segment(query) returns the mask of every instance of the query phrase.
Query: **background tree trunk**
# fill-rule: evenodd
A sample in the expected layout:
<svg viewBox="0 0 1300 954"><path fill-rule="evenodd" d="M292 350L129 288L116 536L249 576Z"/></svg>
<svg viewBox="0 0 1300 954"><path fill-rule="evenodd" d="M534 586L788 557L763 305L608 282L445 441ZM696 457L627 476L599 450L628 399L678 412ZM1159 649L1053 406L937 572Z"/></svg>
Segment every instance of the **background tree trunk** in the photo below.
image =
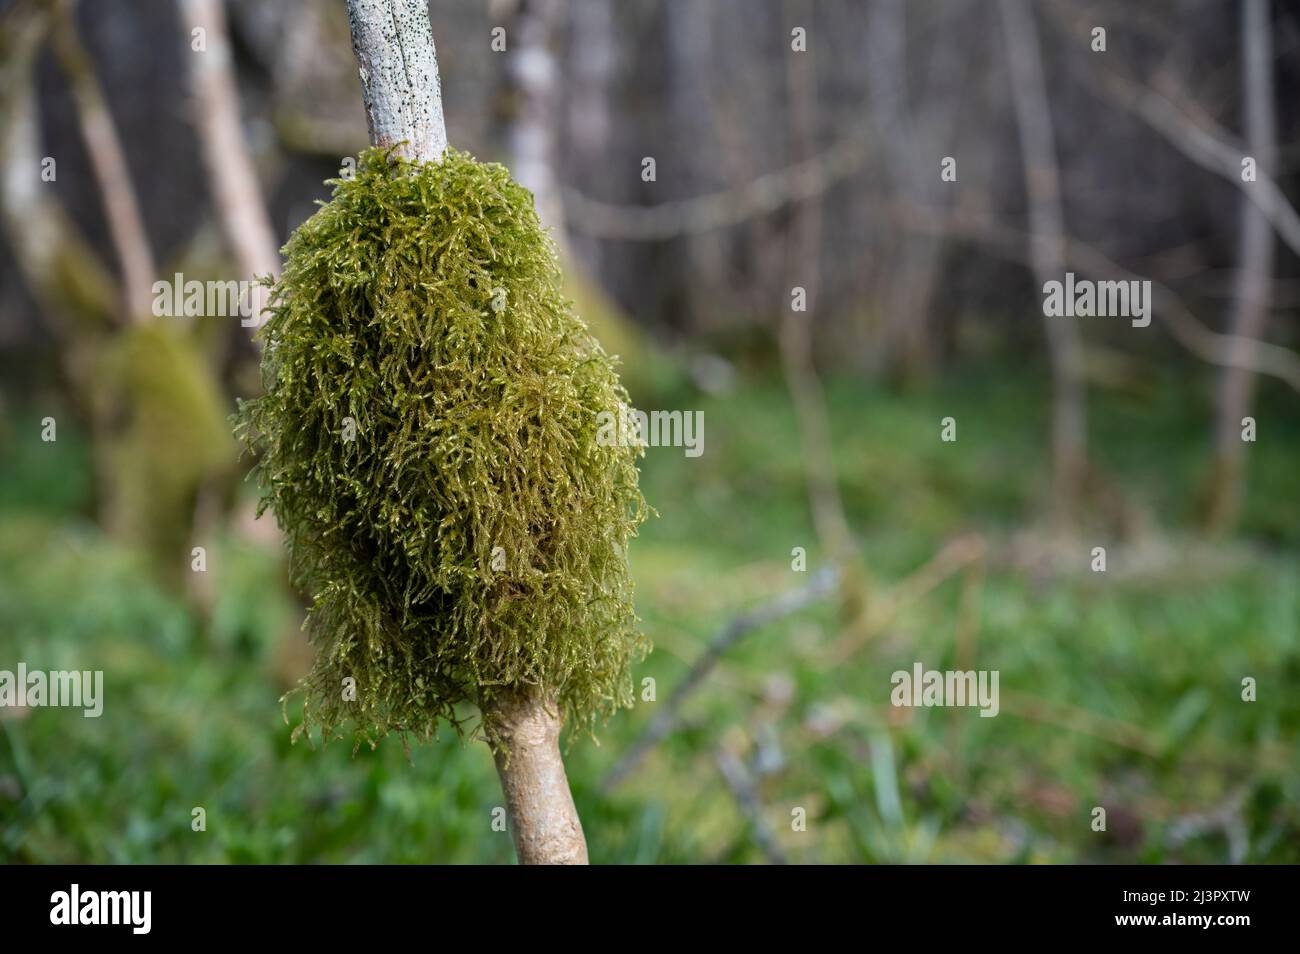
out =
<svg viewBox="0 0 1300 954"><path fill-rule="evenodd" d="M806 463L805 472L815 530L829 557L838 562L850 559L855 551L852 532L844 510L834 461L833 438L821 384L816 369L811 328L814 313L820 303L821 283L822 195L811 189L808 197L793 208L786 254L787 289L804 287L806 310L795 311L786 291L778 342L783 369L793 402ZM802 161L814 157L816 132L816 78L814 53L788 51L786 77L789 94L790 141L793 160ZM787 0L787 17L811 23L811 6Z"/></svg>
<svg viewBox="0 0 1300 954"><path fill-rule="evenodd" d="M1065 265L1065 229L1051 116L1033 12L1027 0L1000 0L1000 10L1028 200L1033 272L1039 289L1050 280L1063 280ZM1071 526L1075 521L1086 465L1086 414L1080 333L1070 318L1045 318L1053 387L1052 444L1055 507L1058 526Z"/></svg>
<svg viewBox="0 0 1300 954"><path fill-rule="evenodd" d="M960 24L940 23L930 44L929 83L920 96L909 96L909 58L904 0L874 0L868 7L868 53L866 61L870 78L871 103L885 168L895 193L922 208L934 210L946 203L939 177L939 159L951 151L965 69L966 46L958 32ZM900 233L897 250L884 277L886 311L883 357L902 384L911 385L932 379L939 360L941 334L931 308L940 283L945 240L944 234Z"/></svg>
<svg viewBox="0 0 1300 954"><path fill-rule="evenodd" d="M1273 227L1261 206L1245 195L1241 201L1238 266L1235 278L1229 334L1233 336L1229 363L1221 371L1218 384L1214 441L1214 458L1205 517L1208 529L1221 532L1237 522L1243 493L1245 445L1241 438L1242 418L1250 413L1256 381L1255 372L1246 366L1242 353L1250 349L1253 341L1262 338L1269 318L1275 245ZM1276 156L1276 124L1269 0L1245 0L1241 8L1243 81L1247 147L1255 161L1259 178L1273 175Z"/></svg>
<svg viewBox="0 0 1300 954"><path fill-rule="evenodd" d="M504 81L498 91L497 119L514 179L533 193L538 214L544 226L552 229L556 243L567 244L560 191L555 172L556 137L558 124L557 83L559 71L550 43L558 11L554 0L508 0L493 6L501 8L496 22L506 24L507 49Z"/></svg>
<svg viewBox="0 0 1300 954"><path fill-rule="evenodd" d="M150 320L153 299L152 288L157 271L122 141L91 62L78 36L74 9L70 0L61 0L52 7L55 11L53 35L55 53L68 80L76 106L76 114L103 204L104 213L122 274L123 306L128 322L141 323Z"/></svg>
<svg viewBox="0 0 1300 954"><path fill-rule="evenodd" d="M207 47L204 52L190 51L189 59L194 105L194 119L202 144L202 156L210 182L218 221L244 278L250 280L264 275L279 276L281 266L279 248L252 159L241 128L239 94L234 74L223 0L181 0L186 39L192 26L205 28ZM259 294L255 313L260 318L264 295Z"/></svg>

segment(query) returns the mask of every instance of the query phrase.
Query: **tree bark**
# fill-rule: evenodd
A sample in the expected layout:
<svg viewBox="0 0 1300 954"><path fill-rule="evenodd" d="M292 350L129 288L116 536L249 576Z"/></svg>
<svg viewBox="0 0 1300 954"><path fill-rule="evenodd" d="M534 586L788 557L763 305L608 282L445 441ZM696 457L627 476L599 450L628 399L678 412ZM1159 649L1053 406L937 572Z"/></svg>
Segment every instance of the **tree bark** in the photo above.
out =
<svg viewBox="0 0 1300 954"><path fill-rule="evenodd" d="M372 145L397 148L399 154L416 161L439 162L447 147L435 50L425 0L347 0L353 45L360 67L360 76ZM553 700L523 689L497 691L483 701L481 709L507 805L510 827L520 864L587 864L586 843L568 784L559 746L562 718Z"/></svg>
<svg viewBox="0 0 1300 954"><path fill-rule="evenodd" d="M494 757L506 800L512 838L520 864L588 864L588 855L583 830L573 801L559 747L562 720L556 705L534 693L522 690L499 694L484 705L484 718L488 720Z"/></svg>
<svg viewBox="0 0 1300 954"><path fill-rule="evenodd" d="M412 160L439 162L447 147L436 56L426 0L346 0L353 46L357 58L371 144L383 148L395 147L395 154Z"/></svg>
<svg viewBox="0 0 1300 954"><path fill-rule="evenodd" d="M34 75L37 58L51 28L50 10L40 3L26 2L15 5L6 15L4 35L0 37L0 155L5 156L5 174L0 176L0 223L18 269L56 336L64 344L59 353L69 364L69 381L80 381L92 378L84 359L91 357L101 335L110 331L115 320L122 322L120 285L100 259L40 177L42 155L39 117Z"/></svg>
<svg viewBox="0 0 1300 954"><path fill-rule="evenodd" d="M927 209L947 205L935 168L950 144L962 101L962 84L965 67L958 14L950 14L936 26L930 51L930 84L917 101L911 103L908 90L909 57L904 0L875 0L868 8L867 62L872 107L891 187L899 196ZM940 234L901 234L885 279L887 314L883 349L892 374L906 386L931 379L939 362L941 336L932 311L946 239Z"/></svg>

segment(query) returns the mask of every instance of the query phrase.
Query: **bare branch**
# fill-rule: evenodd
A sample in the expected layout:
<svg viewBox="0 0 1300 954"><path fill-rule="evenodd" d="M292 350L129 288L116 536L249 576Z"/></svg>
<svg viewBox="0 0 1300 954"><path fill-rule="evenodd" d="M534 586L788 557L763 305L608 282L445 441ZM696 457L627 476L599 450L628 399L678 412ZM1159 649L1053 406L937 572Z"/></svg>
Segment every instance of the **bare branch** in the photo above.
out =
<svg viewBox="0 0 1300 954"><path fill-rule="evenodd" d="M564 190L567 220L573 229L598 238L643 241L656 241L733 226L816 196L856 173L865 165L870 153L864 136L853 136L821 154L759 177L742 186L698 197L650 206L636 206L607 203L592 199L572 188Z"/></svg>
<svg viewBox="0 0 1300 954"><path fill-rule="evenodd" d="M1240 367L1281 380L1300 393L1300 356L1286 348L1264 341L1217 333L1206 327L1172 289L1159 281L1125 269L1097 249L1067 235L1065 247L1065 263L1073 270L1107 280L1150 281L1157 316L1174 339L1203 360L1223 367ZM1023 248L1028 239L1024 233L997 223L987 216L968 209L956 214L895 203L894 221L907 228L933 232L944 231L956 237L979 242L1006 260L1029 265L1029 257Z"/></svg>
<svg viewBox="0 0 1300 954"><path fill-rule="evenodd" d="M1245 182L1241 175L1244 153L1217 135L1217 130L1208 130L1194 123L1169 100L1156 91L1110 75L1104 83L1112 101L1143 119L1188 158L1202 167L1221 176L1238 188L1261 209L1290 249L1300 256L1300 216L1267 170L1257 168L1255 182Z"/></svg>
<svg viewBox="0 0 1300 954"><path fill-rule="evenodd" d="M1231 134L1216 123L1207 112L1191 101L1181 100L1176 103L1166 93L1107 71L1099 76L1099 88L1113 104L1142 120L1193 163L1220 176L1239 189L1263 212L1287 246L1300 256L1300 217L1273 177L1273 169L1260 168L1265 163L1257 163L1256 180L1250 183L1242 179L1242 161L1246 154L1245 149ZM1055 4L1050 6L1057 17L1074 22L1067 11Z"/></svg>

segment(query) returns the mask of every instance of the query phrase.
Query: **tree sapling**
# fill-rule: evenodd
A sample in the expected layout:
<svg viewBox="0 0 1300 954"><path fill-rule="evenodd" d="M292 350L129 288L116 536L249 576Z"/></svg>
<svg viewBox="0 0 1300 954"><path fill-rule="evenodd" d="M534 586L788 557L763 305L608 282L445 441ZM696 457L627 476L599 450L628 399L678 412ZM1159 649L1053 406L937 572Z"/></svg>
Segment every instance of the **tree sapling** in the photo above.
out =
<svg viewBox="0 0 1300 954"><path fill-rule="evenodd" d="M318 726L329 739L351 724L358 745L393 731L427 741L443 719L461 729L463 702L479 706L482 733L494 751L520 862L584 863L588 856L557 745L562 721L586 730L633 699L630 666L648 648L636 628L626 546L647 511L638 487L637 448L597 442L597 416L628 402L612 363L561 294L556 249L539 224L532 196L502 167L445 147L432 38L422 0L350 0L349 8L374 147L362 153L354 176L333 181L333 197L290 237L263 331L264 396L241 404L239 432L258 457L255 473L288 541L293 574L313 599L308 626L318 651L298 732Z"/></svg>

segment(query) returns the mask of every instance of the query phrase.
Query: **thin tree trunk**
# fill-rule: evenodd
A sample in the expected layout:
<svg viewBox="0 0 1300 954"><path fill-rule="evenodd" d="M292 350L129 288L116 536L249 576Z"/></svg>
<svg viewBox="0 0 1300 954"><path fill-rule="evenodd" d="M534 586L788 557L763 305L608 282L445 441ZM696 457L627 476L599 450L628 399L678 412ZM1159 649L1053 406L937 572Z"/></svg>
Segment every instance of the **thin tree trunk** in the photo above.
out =
<svg viewBox="0 0 1300 954"><path fill-rule="evenodd" d="M807 310L796 312L786 303L779 333L779 345L786 380L794 402L805 459L805 470L813 518L818 538L834 561L849 560L855 549L852 532L845 514L837 480L829 418L813 354L811 318L820 293L821 194L813 194L795 206L787 254L788 285L804 287ZM788 55L787 80L790 96L790 141L795 160L806 160L814 154L816 86L815 62L807 52ZM786 11L798 10L809 22L812 9L787 1Z"/></svg>
<svg viewBox="0 0 1300 954"><path fill-rule="evenodd" d="M78 38L72 0L61 0L55 6L54 49L67 79L76 105L77 118L102 199L110 236L122 270L124 305L127 321L139 323L150 319L153 298L152 289L157 273L136 193L129 174L129 166L121 140L89 57Z"/></svg>
<svg viewBox="0 0 1300 954"><path fill-rule="evenodd" d="M906 21L904 0L874 0L868 7L868 40L867 63L873 115L878 128L887 171L893 190L920 203L929 204L917 181L918 159L914 123L908 111ZM885 356L893 374L906 384L927 378L932 370L928 323L928 308L938 241L929 236L902 235L893 256L893 265L886 274L884 345Z"/></svg>
<svg viewBox="0 0 1300 954"><path fill-rule="evenodd" d="M1050 111L1033 14L1028 0L1000 0L1000 10L1028 197L1033 269L1039 289L1047 282L1064 278L1065 246L1064 217ZM1086 415L1080 334L1072 319L1045 318L1053 390L1052 441L1055 507L1058 526L1068 527L1075 521L1086 465Z"/></svg>
<svg viewBox="0 0 1300 954"><path fill-rule="evenodd" d="M505 798L513 841L520 864L588 864L588 854L583 830L573 801L558 744L563 721L555 704L534 693L522 691L498 695L483 708L494 732L493 753Z"/></svg>
<svg viewBox="0 0 1300 954"><path fill-rule="evenodd" d="M278 280L281 270L279 245L249 148L241 128L239 91L235 74L224 0L179 0L182 30L187 44L194 27L206 29L206 50L188 50L193 115L219 226L243 279L252 281L267 275ZM206 477L197 494L194 521L196 535L214 527L223 515L219 492L226 475L216 474ZM254 329L262 324L270 290L259 284L250 289L248 306ZM201 606L210 606L212 575L191 573L189 580ZM266 523L256 524L255 519L238 521L238 528L258 527L262 534ZM223 359L229 338L223 338L220 353L214 353L209 360ZM253 515L254 503L241 501L239 505Z"/></svg>
<svg viewBox="0 0 1300 954"><path fill-rule="evenodd" d="M559 10L553 0L511 0L498 22L506 22L507 48L504 79L498 94L498 117L513 178L533 193L539 217L559 246L567 245L560 191L554 168L557 126L557 94L558 64L549 44Z"/></svg>
<svg viewBox="0 0 1300 954"><path fill-rule="evenodd" d="M669 5L664 13L668 89L665 104L677 148L689 149L693 160L673 175L676 194L696 196L718 188L720 160L714 126L717 114L716 78L722 71L716 57L717 43L714 34L718 10L709 4L689 3ZM724 298L725 290L718 286L718 277L727 274L726 237L723 233L684 234L676 239L674 253L681 261L681 328L691 336L713 333L712 319L716 319L717 303Z"/></svg>
<svg viewBox="0 0 1300 954"><path fill-rule="evenodd" d="M939 159L948 151L959 112L965 52L959 32L962 26L959 13L948 15L939 25L930 52L930 83L914 103L908 95L908 55L905 5L903 0L875 0L868 6L868 39L867 62L873 112L892 189L900 196L928 209L945 203L939 180ZM893 264L886 276L885 354L893 372L906 385L930 379L939 361L939 336L932 311L946 237L941 233L933 235L913 234L899 236Z"/></svg>
<svg viewBox="0 0 1300 954"><path fill-rule="evenodd" d="M583 179L608 162L612 124L609 102L615 79L615 59L619 52L617 34L614 28L614 11L606 0L570 0L568 17L571 32L565 94L565 124L573 172ZM578 239L570 235L570 239L593 274L599 274L605 254L605 243L589 236Z"/></svg>
<svg viewBox="0 0 1300 954"><path fill-rule="evenodd" d="M447 148L435 51L425 0L347 0L353 45L358 61L372 145L397 148L398 153L416 161L438 162ZM512 835L520 864L586 864L588 859L584 835L569 788L559 746L562 718L555 703L537 693L524 690L498 691L485 699L481 707L506 801Z"/></svg>
<svg viewBox="0 0 1300 954"><path fill-rule="evenodd" d="M1205 518L1209 530L1223 531L1235 524L1240 510L1244 472L1244 444L1241 438L1242 419L1250 413L1257 376L1239 360L1225 366L1219 377L1216 410L1214 463ZM1263 337L1269 315L1275 244L1272 225L1258 204L1245 196L1241 203L1241 230L1230 327L1234 357L1249 349L1252 341ZM1261 175L1272 175L1276 151L1276 119L1269 9L1268 0L1245 0L1241 8L1241 31L1247 145Z"/></svg>
<svg viewBox="0 0 1300 954"><path fill-rule="evenodd" d="M202 142L204 163L210 179L217 218L240 270L248 280L267 274L278 278L280 270L279 249L254 166L240 127L239 95L234 75L223 0L180 0L187 37L191 27L200 26L207 30L207 50L189 52L195 122ZM260 315L260 306L254 313Z"/></svg>
<svg viewBox="0 0 1300 954"><path fill-rule="evenodd" d="M34 75L36 59L51 27L48 8L33 1L16 4L6 15L4 36L0 36L0 152L10 173L0 177L0 222L14 261L51 328L62 344L60 353L69 363L69 380L76 382L93 378L85 359L90 358L100 337L123 319L119 312L122 297L118 283L76 227L39 174L42 157L39 117Z"/></svg>

